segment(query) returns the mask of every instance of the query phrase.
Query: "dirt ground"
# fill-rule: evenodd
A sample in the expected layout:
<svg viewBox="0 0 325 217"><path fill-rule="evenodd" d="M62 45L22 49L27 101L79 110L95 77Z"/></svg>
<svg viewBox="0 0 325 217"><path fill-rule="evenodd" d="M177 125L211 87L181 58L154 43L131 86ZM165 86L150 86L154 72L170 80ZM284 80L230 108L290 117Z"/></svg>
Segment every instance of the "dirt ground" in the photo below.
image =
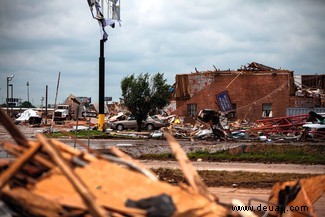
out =
<svg viewBox="0 0 325 217"><path fill-rule="evenodd" d="M299 174L325 174L325 165L315 165L293 164L274 164L242 162L218 162L200 161L196 161L192 162L193 166L198 170L217 171L227 171L231 172L238 171L254 172L267 173L281 173L288 174L292 173ZM181 169L177 161L170 161L148 160L141 160L140 162L149 168L158 169L158 168Z"/></svg>

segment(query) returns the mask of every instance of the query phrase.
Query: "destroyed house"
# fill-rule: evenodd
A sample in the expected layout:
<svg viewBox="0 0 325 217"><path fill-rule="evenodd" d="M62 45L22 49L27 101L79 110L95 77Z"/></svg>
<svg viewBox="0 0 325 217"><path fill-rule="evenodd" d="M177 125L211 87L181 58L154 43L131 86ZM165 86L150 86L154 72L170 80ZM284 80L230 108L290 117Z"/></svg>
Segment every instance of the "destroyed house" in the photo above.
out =
<svg viewBox="0 0 325 217"><path fill-rule="evenodd" d="M317 74L313 75L295 75L295 82L297 89L295 95L291 97L291 101L290 103L292 107L291 110L297 110L295 111L303 110L307 110L305 109L321 112L325 109L325 95L324 91L325 87L325 75L321 74ZM292 112L288 111L289 114L292 114Z"/></svg>
<svg viewBox="0 0 325 217"><path fill-rule="evenodd" d="M248 119L253 121L263 118L286 116L286 109L290 103L290 96L295 96L295 86L293 76L293 71L280 69L275 69L252 61L252 63L237 70L221 70L217 69L209 71L198 71L188 74L176 74L176 81L174 86L175 90L173 96L176 102L176 109L173 114L186 117L195 117L201 109L212 109L226 113L230 119Z"/></svg>

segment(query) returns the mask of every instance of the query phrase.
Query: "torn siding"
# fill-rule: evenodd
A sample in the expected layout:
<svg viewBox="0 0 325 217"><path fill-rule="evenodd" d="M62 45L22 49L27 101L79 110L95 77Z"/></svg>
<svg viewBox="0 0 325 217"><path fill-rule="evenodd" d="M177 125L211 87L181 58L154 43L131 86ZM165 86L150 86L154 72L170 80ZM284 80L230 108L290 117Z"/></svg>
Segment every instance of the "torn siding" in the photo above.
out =
<svg viewBox="0 0 325 217"><path fill-rule="evenodd" d="M188 75L176 75L176 79L175 94L175 98L178 99L186 99L190 98L189 84Z"/></svg>

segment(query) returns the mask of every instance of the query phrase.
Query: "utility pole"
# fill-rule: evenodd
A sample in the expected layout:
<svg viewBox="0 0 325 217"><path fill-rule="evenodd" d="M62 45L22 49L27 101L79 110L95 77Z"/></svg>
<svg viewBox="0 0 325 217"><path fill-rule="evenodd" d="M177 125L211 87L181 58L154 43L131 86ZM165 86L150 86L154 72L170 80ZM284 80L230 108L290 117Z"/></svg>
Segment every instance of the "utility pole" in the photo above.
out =
<svg viewBox="0 0 325 217"><path fill-rule="evenodd" d="M7 114L9 114L9 82L13 79L14 75L10 75L12 76L8 76L7 79L7 97L6 101L7 105Z"/></svg>
<svg viewBox="0 0 325 217"><path fill-rule="evenodd" d="M101 39L100 42L100 48L99 67L99 107L98 122L98 126L99 130L103 130L104 129L105 119L104 99L105 95L105 66L104 47L104 43L105 43L104 39Z"/></svg>
<svg viewBox="0 0 325 217"><path fill-rule="evenodd" d="M43 96L41 99L41 109L43 113L43 108L44 98Z"/></svg>
<svg viewBox="0 0 325 217"><path fill-rule="evenodd" d="M108 20L104 16L104 0L101 0L101 5L99 0L87 0L91 13L93 18L97 20L100 26L102 34L102 38L100 40L100 45L99 68L99 92L98 97L99 97L98 126L98 130L105 130L105 111L104 107L105 89L105 66L104 47L104 43L107 41L108 35L105 30L105 27L108 25L115 29L115 21L120 22L120 0L109 0L105 2L108 4L107 10ZM97 12L94 14L93 8Z"/></svg>
<svg viewBox="0 0 325 217"><path fill-rule="evenodd" d="M27 100L29 103L29 84L28 80L26 84L27 88ZM29 104L28 107L29 109Z"/></svg>
<svg viewBox="0 0 325 217"><path fill-rule="evenodd" d="M45 100L45 124L47 124L48 109L48 85L46 85L46 89Z"/></svg>
<svg viewBox="0 0 325 217"><path fill-rule="evenodd" d="M50 132L53 133L54 119L55 112L57 100L59 88L60 80L60 71L58 75L57 85L55 98L54 105L54 109L52 115L52 121L51 123Z"/></svg>

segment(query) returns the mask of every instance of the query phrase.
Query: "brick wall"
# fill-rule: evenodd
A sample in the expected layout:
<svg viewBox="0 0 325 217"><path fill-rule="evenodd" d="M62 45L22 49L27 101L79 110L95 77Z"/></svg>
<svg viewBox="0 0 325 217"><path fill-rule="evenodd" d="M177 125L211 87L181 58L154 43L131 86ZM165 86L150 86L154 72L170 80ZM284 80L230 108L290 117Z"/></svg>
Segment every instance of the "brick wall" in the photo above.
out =
<svg viewBox="0 0 325 217"><path fill-rule="evenodd" d="M191 95L191 99L187 100L177 100L175 114L182 116L187 116L187 104L197 104L198 111L202 109L210 108L211 109L220 110L216 102L215 96L222 91L227 90L232 102L236 104L236 119L249 119L253 121L262 118L262 103L271 103L272 107L273 117L285 116L287 107L289 106L290 98L290 89L288 80L291 76L290 73L276 73L278 74L261 72L253 73L249 72L235 77L239 74L234 73L224 74L216 76L212 74L203 76L199 74L190 74L189 79L189 84L200 84L200 86L194 85L189 85ZM211 82L211 77L215 80ZM205 88L198 88L203 86Z"/></svg>

